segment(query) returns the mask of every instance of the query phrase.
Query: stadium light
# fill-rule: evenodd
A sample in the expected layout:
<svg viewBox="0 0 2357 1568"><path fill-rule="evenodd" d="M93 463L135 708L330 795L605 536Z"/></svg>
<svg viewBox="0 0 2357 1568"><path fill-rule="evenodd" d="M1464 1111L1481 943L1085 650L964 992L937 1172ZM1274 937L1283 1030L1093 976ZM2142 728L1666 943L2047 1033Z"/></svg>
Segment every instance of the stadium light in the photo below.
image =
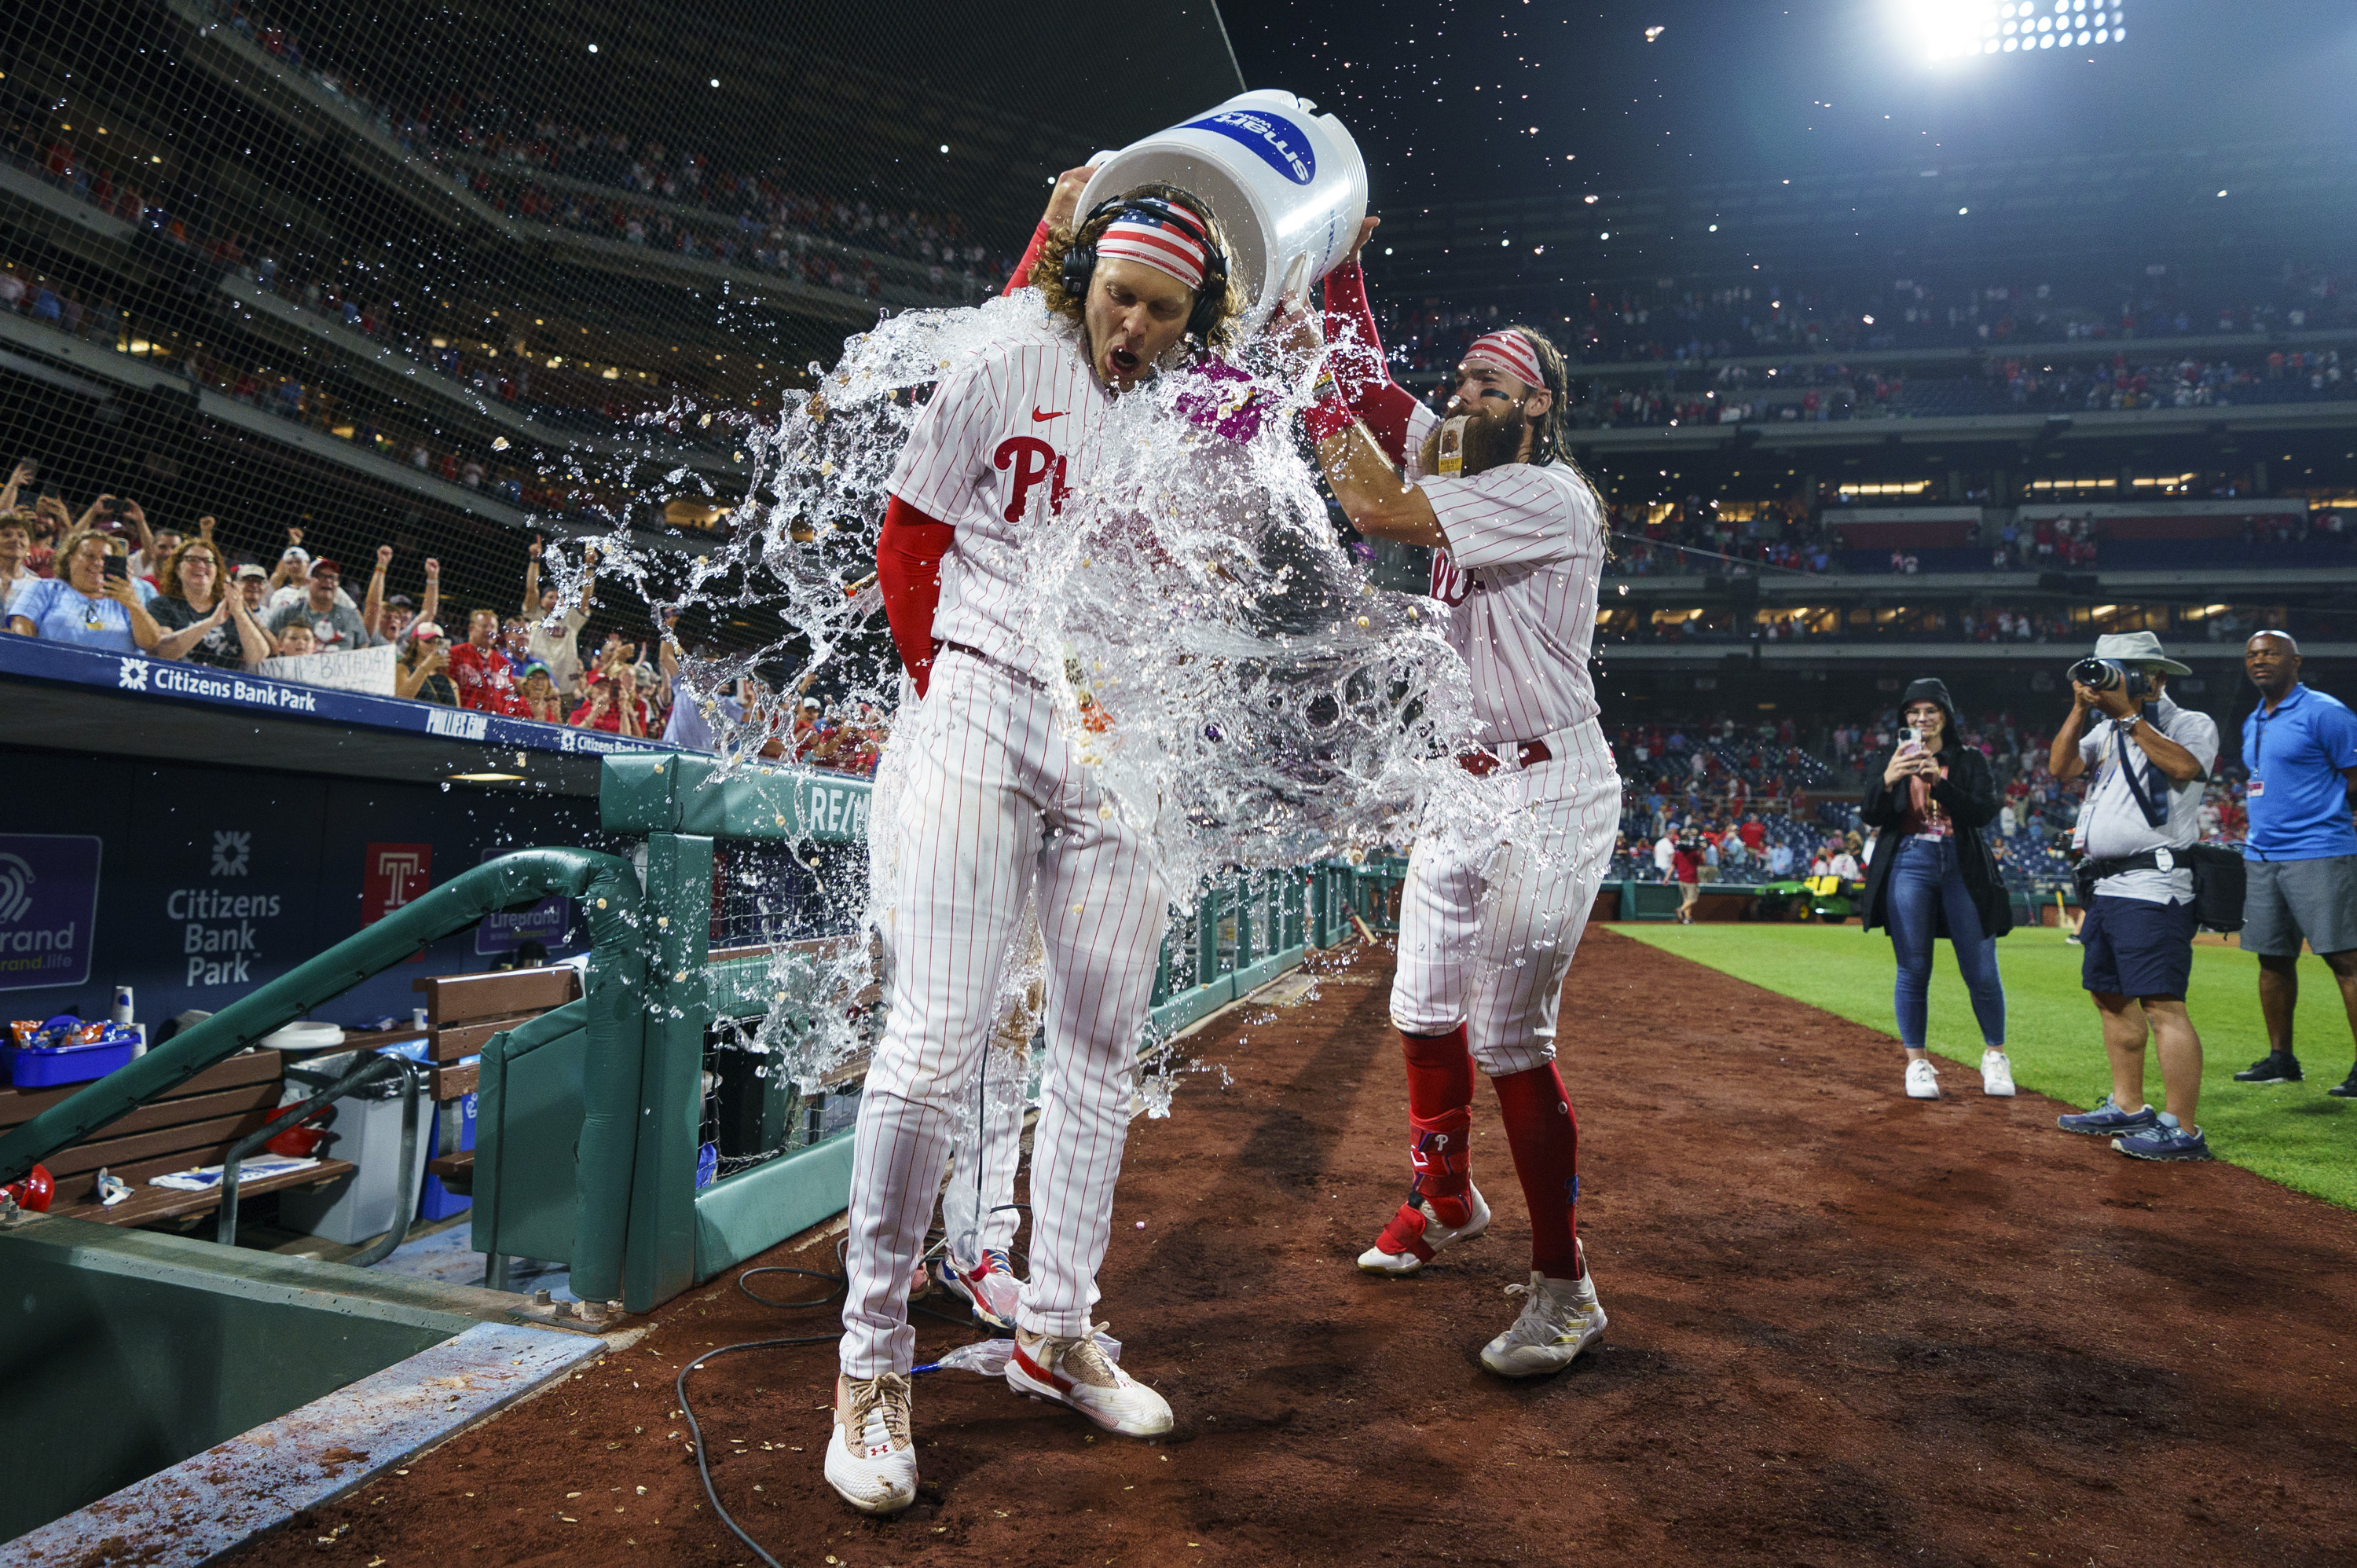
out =
<svg viewBox="0 0 2357 1568"><path fill-rule="evenodd" d="M2125 0L1900 0L1901 7L1919 44L1935 62L2055 48L2106 46L2125 40Z"/></svg>

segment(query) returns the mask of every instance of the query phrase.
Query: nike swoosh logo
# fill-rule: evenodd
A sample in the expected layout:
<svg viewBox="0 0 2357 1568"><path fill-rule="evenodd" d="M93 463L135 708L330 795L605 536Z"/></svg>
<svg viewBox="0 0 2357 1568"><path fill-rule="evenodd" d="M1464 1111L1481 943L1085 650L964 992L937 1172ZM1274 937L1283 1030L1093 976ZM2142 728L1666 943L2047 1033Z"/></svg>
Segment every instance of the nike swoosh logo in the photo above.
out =
<svg viewBox="0 0 2357 1568"><path fill-rule="evenodd" d="M1043 413L1036 405L1030 416L1033 423L1042 423L1063 416L1070 411L1058 411L1051 413Z"/></svg>

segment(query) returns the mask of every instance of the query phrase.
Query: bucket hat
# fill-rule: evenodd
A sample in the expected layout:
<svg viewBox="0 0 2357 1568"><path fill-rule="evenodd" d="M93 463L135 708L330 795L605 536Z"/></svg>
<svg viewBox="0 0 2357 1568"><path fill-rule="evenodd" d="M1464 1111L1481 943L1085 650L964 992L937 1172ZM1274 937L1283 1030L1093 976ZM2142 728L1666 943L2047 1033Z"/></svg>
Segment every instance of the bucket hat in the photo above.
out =
<svg viewBox="0 0 2357 1568"><path fill-rule="evenodd" d="M2157 668L2172 674L2191 674L2190 667L2166 657L2158 636L2149 630L2099 636L2094 648L2094 658Z"/></svg>

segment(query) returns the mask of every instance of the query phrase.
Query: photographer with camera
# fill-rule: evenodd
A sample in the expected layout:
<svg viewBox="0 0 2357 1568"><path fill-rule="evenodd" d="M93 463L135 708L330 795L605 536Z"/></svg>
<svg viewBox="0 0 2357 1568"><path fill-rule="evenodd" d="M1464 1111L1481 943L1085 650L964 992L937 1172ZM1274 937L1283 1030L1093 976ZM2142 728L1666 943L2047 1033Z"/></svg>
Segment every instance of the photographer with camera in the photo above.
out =
<svg viewBox="0 0 2357 1568"><path fill-rule="evenodd" d="M2082 906L2083 983L2098 1008L2112 1074L2112 1090L2093 1110L2059 1118L2063 1131L2112 1137L2113 1147L2135 1158L2202 1161L2212 1157L2197 1122L2202 1047L2184 1005L2197 922L2194 859L2202 784L2216 760L2220 741L2216 722L2166 698L2166 676L2190 671L2165 656L2154 633L2100 636L2093 655L2071 666L2073 704L2052 743L2049 767L2065 783L2094 770L2073 835ZM2160 1062L2167 1108L2157 1114L2144 1100L2145 1048L2148 1034Z"/></svg>
<svg viewBox="0 0 2357 1568"><path fill-rule="evenodd" d="M1910 682L1901 702L1906 731L1880 770L1869 770L1859 814L1880 832L1861 901L1862 929L1887 928L1896 957L1894 1008L1906 1058L1905 1092L1912 1099L1941 1099L1936 1069L1926 1050L1929 986L1937 937L1949 938L1984 1038L1983 1077L1986 1094L2010 1098L2016 1091L2005 1050L2006 1004L1994 942L2011 929L2010 897L1982 833L1998 812L1999 798L1986 757L1958 739L1954 704L1943 681L1929 677Z"/></svg>
<svg viewBox="0 0 2357 1568"><path fill-rule="evenodd" d="M2352 825L2352 797L2357 790L2357 719L2341 701L2301 684L2299 648L2289 633L2267 629L2247 639L2244 666L2261 700L2244 723L2242 750L2248 779L2247 899L2240 945L2258 957L2260 999L2270 1054L2233 1076L2239 1083L2298 1083L2304 1076L2294 1051L2293 1025L2298 992L2298 965L2303 944L2321 958L2338 983L2353 1031L2357 1035L2357 825ZM2328 1094L2357 1099L2357 1066Z"/></svg>

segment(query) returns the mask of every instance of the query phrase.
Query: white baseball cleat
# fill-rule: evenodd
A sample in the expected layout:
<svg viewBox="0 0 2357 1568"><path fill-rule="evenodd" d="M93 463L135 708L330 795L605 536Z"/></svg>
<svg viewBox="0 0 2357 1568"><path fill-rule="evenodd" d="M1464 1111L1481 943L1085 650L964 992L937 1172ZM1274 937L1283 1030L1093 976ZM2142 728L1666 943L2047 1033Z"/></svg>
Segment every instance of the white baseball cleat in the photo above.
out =
<svg viewBox="0 0 2357 1568"><path fill-rule="evenodd" d="M1936 1069L1929 1058L1909 1061L1905 1074L1905 1093L1910 1098L1923 1100L1939 1100L1942 1096Z"/></svg>
<svg viewBox="0 0 2357 1568"><path fill-rule="evenodd" d="M1525 1304L1514 1324L1483 1348L1480 1359L1487 1369L1510 1377L1543 1376L1564 1369L1600 1336L1609 1322L1593 1288L1592 1273L1577 1281L1552 1280L1534 1270L1528 1284L1507 1285L1505 1294L1523 1295Z"/></svg>
<svg viewBox="0 0 2357 1568"><path fill-rule="evenodd" d="M1985 1094L1994 1097L2014 1097L2017 1092L2007 1055L2002 1049L1986 1049L1984 1055L1981 1070L1983 1075Z"/></svg>
<svg viewBox="0 0 2357 1568"><path fill-rule="evenodd" d="M1358 1257L1357 1267L1366 1273L1391 1275L1406 1275L1420 1271L1435 1253L1446 1247L1476 1239L1485 1231L1492 1216L1478 1187L1468 1183L1469 1217L1464 1226L1452 1228L1441 1222L1427 1200L1403 1207L1379 1236L1376 1244Z"/></svg>
<svg viewBox="0 0 2357 1568"><path fill-rule="evenodd" d="M1168 1434L1174 1423L1171 1409L1160 1394L1131 1379L1093 1337L1109 1326L1098 1324L1087 1337L1061 1338L1034 1334L1018 1326L1015 1335L1016 1348L1004 1373L1008 1386L1017 1392L1066 1403L1105 1429L1125 1435L1146 1437Z"/></svg>
<svg viewBox="0 0 2357 1568"><path fill-rule="evenodd" d="M990 1327L1012 1331L1021 1283L1013 1273L1007 1253L996 1249L984 1249L980 1262L969 1267L952 1251L945 1251L940 1262L941 1280L951 1293L967 1301L974 1316Z"/></svg>
<svg viewBox="0 0 2357 1568"><path fill-rule="evenodd" d="M910 1434L911 1384L908 1373L887 1373L867 1380L838 1377L837 1401L824 1463L825 1479L853 1508L873 1515L893 1514L915 1501L918 1479L917 1460Z"/></svg>

